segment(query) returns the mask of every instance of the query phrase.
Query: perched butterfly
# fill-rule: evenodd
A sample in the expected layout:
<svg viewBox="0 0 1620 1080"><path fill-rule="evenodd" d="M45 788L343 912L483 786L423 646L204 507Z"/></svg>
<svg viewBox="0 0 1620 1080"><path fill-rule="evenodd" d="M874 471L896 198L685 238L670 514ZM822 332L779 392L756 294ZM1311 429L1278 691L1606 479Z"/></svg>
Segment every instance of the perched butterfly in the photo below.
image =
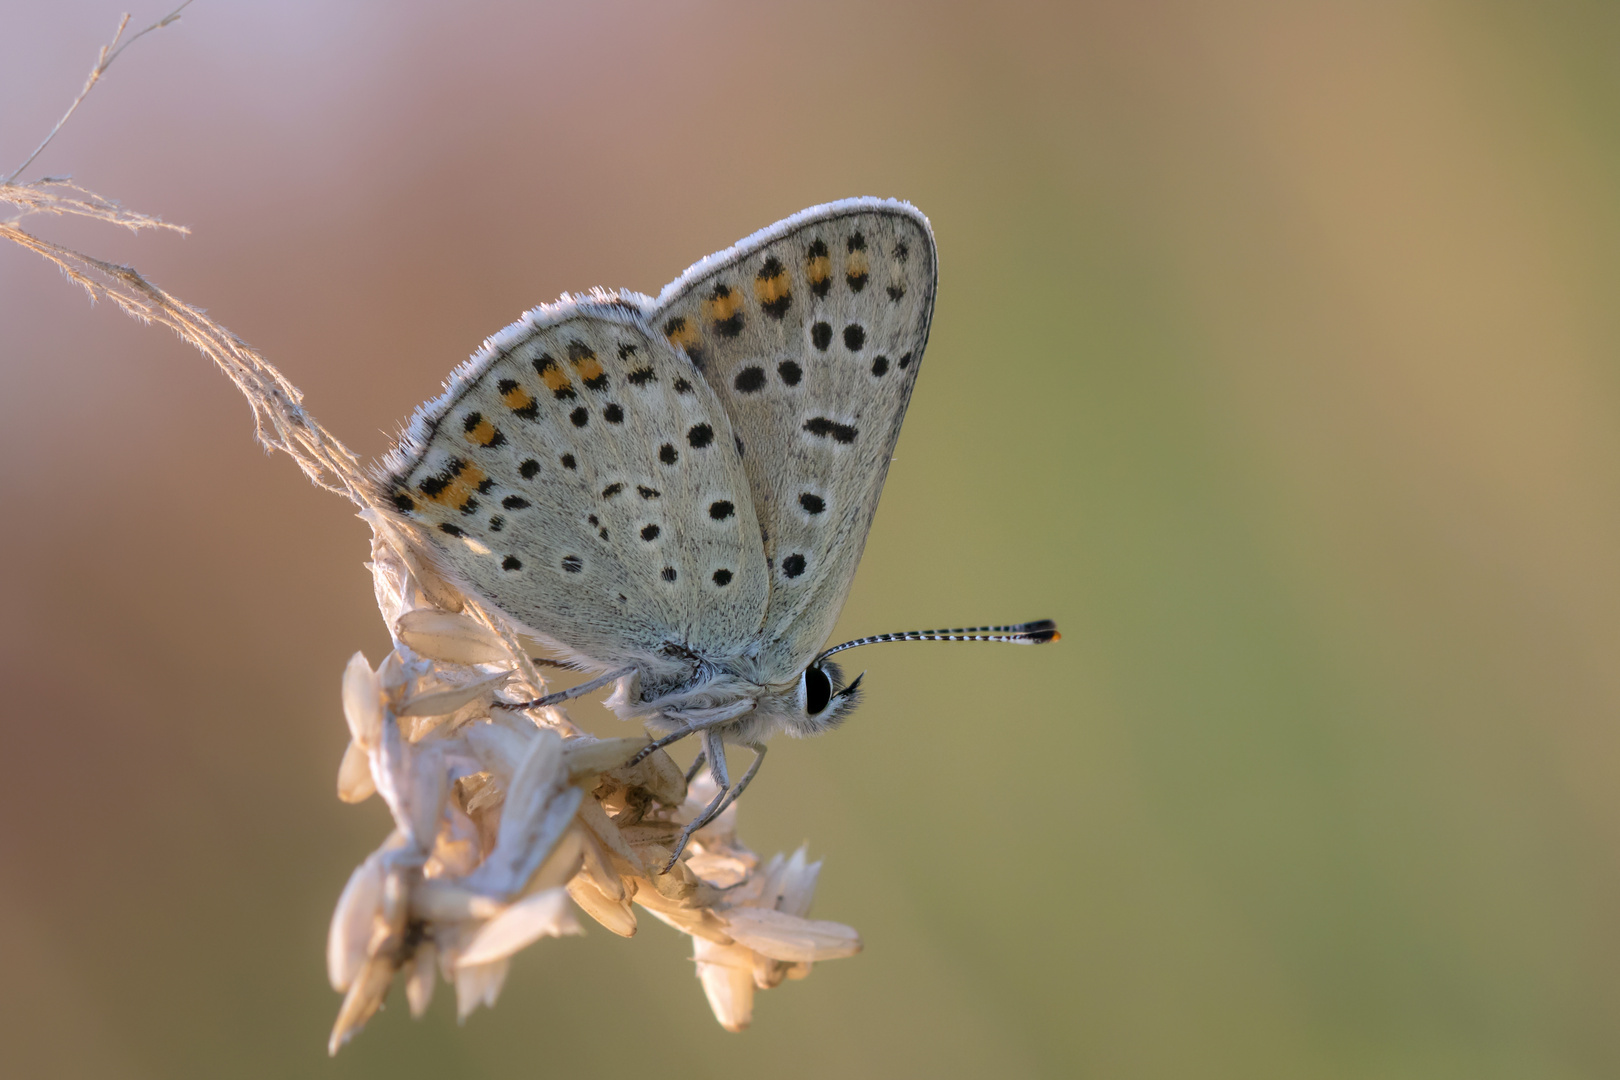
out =
<svg viewBox="0 0 1620 1080"><path fill-rule="evenodd" d="M610 708L661 736L654 747L700 732L705 742L691 775L707 763L719 793L674 849L742 792L761 766L767 738L779 730L802 737L835 727L856 704L860 678L847 683L829 656L857 645L894 640L989 640L1040 644L1059 637L1052 622L885 634L824 649L860 559L927 341L936 286L936 250L927 218L906 202L853 198L804 210L691 267L657 297L599 291L540 307L498 334L450 377L445 395L422 407L383 467L387 498L446 574L560 654L564 665L602 674L578 687L515 707L550 705L617 681ZM747 773L732 785L723 752L728 742L756 753Z"/></svg>

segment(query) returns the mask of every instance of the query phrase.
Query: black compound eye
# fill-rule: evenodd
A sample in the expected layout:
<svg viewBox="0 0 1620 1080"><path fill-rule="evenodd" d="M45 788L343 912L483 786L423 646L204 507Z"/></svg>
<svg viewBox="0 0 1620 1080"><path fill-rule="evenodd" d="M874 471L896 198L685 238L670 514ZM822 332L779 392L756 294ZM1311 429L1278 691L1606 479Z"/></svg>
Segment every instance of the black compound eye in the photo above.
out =
<svg viewBox="0 0 1620 1080"><path fill-rule="evenodd" d="M815 716L826 708L832 697L832 681L823 669L814 666L806 669L803 676L805 687L805 707L808 715Z"/></svg>

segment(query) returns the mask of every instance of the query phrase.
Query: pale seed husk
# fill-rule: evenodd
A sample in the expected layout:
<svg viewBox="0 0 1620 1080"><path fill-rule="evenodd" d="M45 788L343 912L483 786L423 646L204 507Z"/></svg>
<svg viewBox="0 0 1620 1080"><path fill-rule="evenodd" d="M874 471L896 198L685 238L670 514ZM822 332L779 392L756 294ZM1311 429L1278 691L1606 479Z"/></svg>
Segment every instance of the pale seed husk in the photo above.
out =
<svg viewBox="0 0 1620 1080"><path fill-rule="evenodd" d="M859 935L851 928L838 923L807 919L766 908L739 907L720 912L719 917L729 935L738 943L772 959L788 962L807 962L845 957L858 953L863 948Z"/></svg>
<svg viewBox="0 0 1620 1080"><path fill-rule="evenodd" d="M345 717L353 739L367 749L375 747L381 730L382 718L381 685L362 652L356 652L349 660L342 677L342 703Z"/></svg>
<svg viewBox="0 0 1620 1080"><path fill-rule="evenodd" d="M436 717L450 714L485 695L490 694L511 677L511 672L499 672L460 686L436 690L411 696L403 701L396 713L403 717Z"/></svg>
<svg viewBox="0 0 1620 1080"><path fill-rule="evenodd" d="M465 726L460 733L480 763L503 786L509 784L512 776L529 752L537 731L532 727L525 733L497 723L476 723Z"/></svg>
<svg viewBox="0 0 1620 1080"><path fill-rule="evenodd" d="M565 766L570 783L578 783L590 777L620 769L627 761L648 744L649 740L644 737L621 738L600 740L585 737L565 740L563 750Z"/></svg>
<svg viewBox="0 0 1620 1080"><path fill-rule="evenodd" d="M686 798L686 785L683 772L663 749L658 749L635 765L606 771L606 776L625 786L639 787L649 792L661 803L668 806L680 806Z"/></svg>
<svg viewBox="0 0 1620 1080"><path fill-rule="evenodd" d="M723 945L699 938L694 940L694 958L701 983L717 1021L728 1031L739 1032L749 1026L752 1018L755 984L752 972L753 956L746 948L733 945Z"/></svg>
<svg viewBox="0 0 1620 1080"><path fill-rule="evenodd" d="M510 657L505 645L497 634L465 615L423 608L403 613L394 626L397 639L419 655L432 659L468 666L509 662Z"/></svg>
<svg viewBox="0 0 1620 1080"><path fill-rule="evenodd" d="M616 901L601 892L590 877L583 873L568 883L567 888L568 893L579 907L608 930L622 937L633 937L637 929L636 918L628 895Z"/></svg>
<svg viewBox="0 0 1620 1080"><path fill-rule="evenodd" d="M480 1005L493 1006L503 985L509 969L509 961L505 959L482 965L458 965L455 969L455 982L457 993L457 1006L458 1022L462 1022Z"/></svg>
<svg viewBox="0 0 1620 1080"><path fill-rule="evenodd" d="M368 857L352 873L340 896L330 923L327 956L329 980L336 991L347 991L365 962L381 909L384 877L383 855L395 838L391 836L389 842Z"/></svg>
<svg viewBox="0 0 1620 1080"><path fill-rule="evenodd" d="M425 1014L431 1003L437 979L436 962L436 950L432 940L420 943L408 966L405 983L407 998L413 1018L420 1018Z"/></svg>
<svg viewBox="0 0 1620 1080"><path fill-rule="evenodd" d="M369 755L359 741L351 738L340 764L338 775L337 792L341 801L352 804L362 802L376 793L376 786L371 773Z"/></svg>
<svg viewBox="0 0 1620 1080"><path fill-rule="evenodd" d="M581 825L582 855L582 872L607 899L616 902L626 899L624 884L620 875L611 865L609 856L595 836Z"/></svg>
<svg viewBox="0 0 1620 1080"><path fill-rule="evenodd" d="M706 908L684 906L663 896L644 878L634 879L635 889L632 900L660 920L684 933L720 944L732 944L734 939L726 932L725 926L712 911Z"/></svg>
<svg viewBox="0 0 1620 1080"><path fill-rule="evenodd" d="M503 902L449 881L438 879L422 879L412 883L410 905L412 914L418 918L434 922L447 923L493 919L508 906Z"/></svg>
<svg viewBox="0 0 1620 1080"><path fill-rule="evenodd" d="M392 959L387 957L375 957L368 960L349 987L329 1038L328 1051L331 1056L360 1029L381 1006L390 987L396 969Z"/></svg>
<svg viewBox="0 0 1620 1080"><path fill-rule="evenodd" d="M437 607L450 612L460 612L465 607L461 592L444 580L401 529L370 510L361 512L376 532L387 538L389 551L400 558L424 596Z"/></svg>
<svg viewBox="0 0 1620 1080"><path fill-rule="evenodd" d="M578 874L584 861L585 831L576 819L566 826L566 830L556 842L524 888L528 894L561 887Z"/></svg>
<svg viewBox="0 0 1620 1080"><path fill-rule="evenodd" d="M594 797L582 801L578 814L581 821L595 838L601 843L620 872L632 875L646 875L646 869L640 858L625 841L619 829Z"/></svg>
<svg viewBox="0 0 1620 1080"><path fill-rule="evenodd" d="M511 905L481 928L458 959L458 969L464 965L483 965L505 959L542 937L557 937L584 933L570 907L567 890L561 886L530 894Z"/></svg>

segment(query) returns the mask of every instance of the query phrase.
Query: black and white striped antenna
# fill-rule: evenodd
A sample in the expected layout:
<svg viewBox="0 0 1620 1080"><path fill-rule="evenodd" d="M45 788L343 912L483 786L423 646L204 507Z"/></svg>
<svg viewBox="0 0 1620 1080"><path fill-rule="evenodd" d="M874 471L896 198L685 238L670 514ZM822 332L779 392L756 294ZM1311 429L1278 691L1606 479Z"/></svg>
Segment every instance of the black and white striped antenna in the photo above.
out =
<svg viewBox="0 0 1620 1080"><path fill-rule="evenodd" d="M1021 644L1041 644L1061 640L1053 620L1040 620L1023 624L912 631L880 634L855 639L826 650L813 660L811 666L817 665L832 655L861 646L878 643L900 641L979 641Z"/></svg>

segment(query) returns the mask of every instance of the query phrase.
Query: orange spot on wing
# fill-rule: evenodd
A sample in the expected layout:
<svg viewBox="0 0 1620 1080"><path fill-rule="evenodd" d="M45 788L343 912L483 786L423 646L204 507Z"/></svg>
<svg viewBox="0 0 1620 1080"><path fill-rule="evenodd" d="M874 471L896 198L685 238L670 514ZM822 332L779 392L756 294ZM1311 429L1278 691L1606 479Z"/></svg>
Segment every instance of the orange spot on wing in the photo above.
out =
<svg viewBox="0 0 1620 1080"><path fill-rule="evenodd" d="M574 361L575 366L584 380L589 381L600 377L603 372L603 366L593 352L580 359Z"/></svg>
<svg viewBox="0 0 1620 1080"><path fill-rule="evenodd" d="M542 380L550 391L556 392L571 388L571 382L561 368L554 364L546 368L541 375Z"/></svg>
<svg viewBox="0 0 1620 1080"><path fill-rule="evenodd" d="M785 268L773 277L767 278L757 278L754 283L754 289L757 301L762 305L771 304L789 295L790 291L790 280Z"/></svg>
<svg viewBox="0 0 1620 1080"><path fill-rule="evenodd" d="M487 479L486 474L476 465L470 462L464 462L453 478L441 488L426 496L433 502L444 506L459 507L477 492L478 487Z"/></svg>
<svg viewBox="0 0 1620 1080"><path fill-rule="evenodd" d="M666 329L668 341L679 347L689 347L697 344L701 339L700 333L683 318L674 320Z"/></svg>
<svg viewBox="0 0 1620 1080"><path fill-rule="evenodd" d="M831 276L831 263L829 257L824 255L808 258L806 265L806 275L812 285L818 285L826 281Z"/></svg>
<svg viewBox="0 0 1620 1080"><path fill-rule="evenodd" d="M712 322L721 322L733 317L742 306L742 298L737 291L727 289L724 294L702 301L702 309L705 319Z"/></svg>
<svg viewBox="0 0 1620 1080"><path fill-rule="evenodd" d="M846 261L846 276L853 278L861 278L867 276L869 272L869 265L865 250L857 250L848 254Z"/></svg>
<svg viewBox="0 0 1620 1080"><path fill-rule="evenodd" d="M510 409L517 410L528 408L534 404L534 398L520 386L516 386L502 395L502 400Z"/></svg>
<svg viewBox="0 0 1620 1080"><path fill-rule="evenodd" d="M498 436L498 432L494 425L487 419L483 419L471 430L466 432L465 436L469 442L482 446L490 446Z"/></svg>

